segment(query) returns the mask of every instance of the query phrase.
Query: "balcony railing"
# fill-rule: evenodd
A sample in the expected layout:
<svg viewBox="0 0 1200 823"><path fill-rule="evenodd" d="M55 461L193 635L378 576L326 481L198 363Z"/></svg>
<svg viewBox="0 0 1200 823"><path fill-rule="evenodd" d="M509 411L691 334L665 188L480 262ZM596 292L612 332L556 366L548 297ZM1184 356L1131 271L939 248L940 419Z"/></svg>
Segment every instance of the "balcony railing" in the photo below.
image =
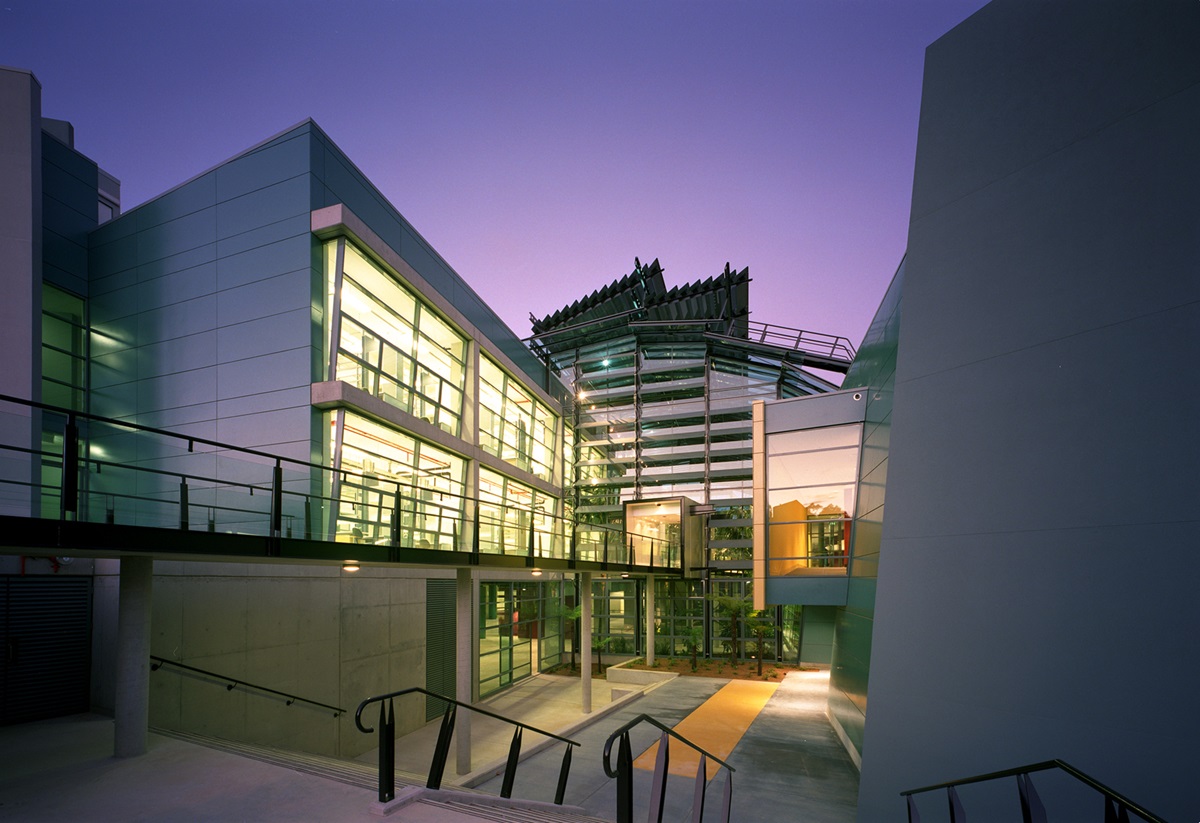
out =
<svg viewBox="0 0 1200 823"><path fill-rule="evenodd" d="M265 451L0 395L0 514L43 519L268 537L271 553L278 556L280 540L290 538L378 547L388 559L388 548L512 556L533 567L545 559L679 570L679 557L668 542L645 539L635 548L623 528L577 522L556 513L435 488L416 468L412 482L280 456Z"/></svg>

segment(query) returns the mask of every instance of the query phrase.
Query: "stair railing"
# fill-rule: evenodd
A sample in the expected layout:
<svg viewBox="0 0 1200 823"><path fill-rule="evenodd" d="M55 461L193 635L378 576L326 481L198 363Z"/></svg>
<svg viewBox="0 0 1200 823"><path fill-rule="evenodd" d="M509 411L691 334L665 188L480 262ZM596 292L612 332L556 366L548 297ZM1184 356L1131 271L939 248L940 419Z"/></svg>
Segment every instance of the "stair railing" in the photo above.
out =
<svg viewBox="0 0 1200 823"><path fill-rule="evenodd" d="M1104 823L1130 823L1131 812L1149 823L1167 823L1164 819L1150 812L1143 807L1097 780L1059 759L1056 759L995 772L900 792L907 802L909 823L921 823L914 795L945 789L949 808L951 823L966 823L965 809L958 796L957 787L965 785L1012 777L1016 778L1023 823L1048 823L1047 813L1030 777L1033 772L1058 769L1100 793L1104 801Z"/></svg>
<svg viewBox="0 0 1200 823"><path fill-rule="evenodd" d="M669 739L673 738L700 753L694 788L691 821L695 823L702 823L707 785L707 762L709 758L726 770L727 777L723 794L717 811L719 823L728 823L731 809L733 767L700 747L648 715L642 714L615 730L606 741L603 754L603 765L606 776L617 779L617 823L633 823L633 758L629 735L630 730L641 723L648 723L661 731L651 791L651 802L648 820L652 823L662 823L669 761ZM614 741L619 741L616 769L611 766L611 749Z"/></svg>
<svg viewBox="0 0 1200 823"><path fill-rule="evenodd" d="M150 666L151 671L157 671L165 665L204 676L220 683L224 683L228 692L239 686L259 692L270 694L284 699L286 705L290 706L297 702L304 703L332 711L335 718L346 713L346 709L309 699L210 671L184 664L179 662L154 655L150 655L150 660L154 661Z"/></svg>
<svg viewBox="0 0 1200 823"><path fill-rule="evenodd" d="M364 699L355 711L355 726L363 733L374 733L375 729L363 726L361 719L362 713L369 704L379 702L379 802L385 803L395 798L395 723L393 702L396 697L417 693L441 700L446 703L426 785L431 791L440 789L454 729L456 714L459 707L499 720L515 727L506 763L500 797L511 798L515 775L520 756L523 730L527 730L566 743L554 800L555 805L562 805L571 763L573 747L580 746L578 742L431 691L418 686Z"/></svg>

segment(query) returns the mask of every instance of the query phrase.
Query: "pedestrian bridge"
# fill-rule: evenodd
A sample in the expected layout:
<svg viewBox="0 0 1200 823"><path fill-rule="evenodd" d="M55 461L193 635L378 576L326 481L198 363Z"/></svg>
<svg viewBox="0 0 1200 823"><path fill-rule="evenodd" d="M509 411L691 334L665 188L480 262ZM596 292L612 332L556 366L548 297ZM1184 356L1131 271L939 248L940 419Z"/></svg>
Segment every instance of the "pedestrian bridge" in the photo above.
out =
<svg viewBox="0 0 1200 823"><path fill-rule="evenodd" d="M0 553L40 556L116 557L133 553L163 559L340 564L403 564L422 567L526 568L564 572L618 572L632 574L683 574L679 546L615 527L580 523L556 513L447 491L432 491L413 474L413 482L405 483L270 452L0 395ZM346 490L371 490L356 503L348 507ZM482 531L496 537L480 541Z"/></svg>

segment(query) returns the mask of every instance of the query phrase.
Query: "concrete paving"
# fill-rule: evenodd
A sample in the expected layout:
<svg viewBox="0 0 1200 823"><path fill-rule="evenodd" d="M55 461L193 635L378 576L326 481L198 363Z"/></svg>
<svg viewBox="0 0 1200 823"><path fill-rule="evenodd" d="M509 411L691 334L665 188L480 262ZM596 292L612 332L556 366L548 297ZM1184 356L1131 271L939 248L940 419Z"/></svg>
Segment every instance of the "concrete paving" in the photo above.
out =
<svg viewBox="0 0 1200 823"><path fill-rule="evenodd" d="M736 823L779 823L783 821L815 821L819 823L850 823L855 817L859 774L837 739L824 712L829 672L789 673L726 761L734 768L732 821ZM616 782L604 776L600 762L606 738L618 727L644 712L672 727L725 685L727 679L681 677L651 691L635 702L623 706L575 735L584 748L574 766L564 802L580 806L595 815L615 818ZM522 764L515 781L514 796L544 796L553 789L558 760L553 752L545 752ZM668 781L665 820L683 820L692 805L693 781L673 776ZM650 793L651 772L634 769L635 820L644 818ZM636 757L657 740L656 730L645 725L631 731L632 754ZM706 805L717 804L727 778L723 773L709 782ZM499 792L499 778L480 786L484 791Z"/></svg>
<svg viewBox="0 0 1200 823"><path fill-rule="evenodd" d="M147 755L123 759L113 757L113 723L109 717L82 715L0 729L0 820L41 821L377 821L374 793L357 787L152 733ZM734 822L761 823L796 820L848 823L854 819L858 774L836 740L823 711L827 672L790 674L736 747L729 761L734 767ZM716 678L679 678L642 694L609 703L608 683L594 682L594 713L585 716L578 708L579 680L538 675L482 705L583 743L576 751L565 801L606 820L615 818L615 782L602 775L601 758L604 742L613 729L643 712L673 726L729 681ZM496 795L512 729L496 721L480 722L477 715L471 729L476 756L471 773L456 776L452 756L444 785L475 785ZM552 799L562 756L561 743L523 760L517 774L514 796L536 800ZM424 775L437 731L436 721L397 742L397 759L405 758L402 768ZM674 776L668 784L667 819L681 819L691 803L692 781ZM631 734L635 756L657 740L653 729L641 727ZM650 773L635 769L635 797L648 798ZM723 775L710 783L709 803L714 803L723 787ZM537 743L532 734L525 739L526 752ZM644 800L634 808L639 818L645 815Z"/></svg>

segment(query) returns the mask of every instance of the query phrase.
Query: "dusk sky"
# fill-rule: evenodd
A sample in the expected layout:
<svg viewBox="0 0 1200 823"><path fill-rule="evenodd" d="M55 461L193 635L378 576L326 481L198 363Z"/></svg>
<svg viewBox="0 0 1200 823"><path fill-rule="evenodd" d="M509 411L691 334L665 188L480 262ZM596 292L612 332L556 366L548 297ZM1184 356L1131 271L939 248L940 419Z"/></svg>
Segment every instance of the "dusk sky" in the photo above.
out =
<svg viewBox="0 0 1200 823"><path fill-rule="evenodd" d="M793 0L789 2L415 1L215 0L191 3L168 0L1 0L0 64L31 69L43 84L43 115L73 121L77 147L122 181L123 209L129 209L311 116L519 336L529 336L529 313L543 316L631 271L634 259L661 259L668 287L720 274L726 262L750 269L752 320L847 336L857 346L905 249L924 47L983 6L985 0Z"/></svg>

